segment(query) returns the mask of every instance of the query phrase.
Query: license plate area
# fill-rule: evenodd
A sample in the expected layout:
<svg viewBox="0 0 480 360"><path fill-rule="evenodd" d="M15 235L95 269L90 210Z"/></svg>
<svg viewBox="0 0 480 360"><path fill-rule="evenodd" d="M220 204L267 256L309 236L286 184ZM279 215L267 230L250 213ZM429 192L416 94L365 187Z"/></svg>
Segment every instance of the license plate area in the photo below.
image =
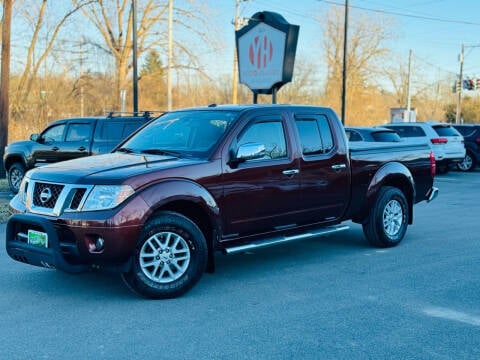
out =
<svg viewBox="0 0 480 360"><path fill-rule="evenodd" d="M28 232L28 241L27 239L28 244L35 246L46 248L48 248L48 235L47 233L29 229Z"/></svg>

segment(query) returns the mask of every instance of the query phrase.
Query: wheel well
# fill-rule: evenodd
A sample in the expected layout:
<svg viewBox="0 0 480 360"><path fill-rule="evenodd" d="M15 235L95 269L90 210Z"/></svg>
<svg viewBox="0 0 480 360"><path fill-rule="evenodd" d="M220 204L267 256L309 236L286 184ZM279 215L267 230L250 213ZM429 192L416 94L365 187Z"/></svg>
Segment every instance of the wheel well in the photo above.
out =
<svg viewBox="0 0 480 360"><path fill-rule="evenodd" d="M210 217L202 206L196 203L189 201L184 200L180 200L169 203L162 207L156 210L152 216L154 216L159 212L166 210L176 212L183 215L188 218L196 224L202 232L207 242L208 247L210 252L213 248L213 226Z"/></svg>
<svg viewBox="0 0 480 360"><path fill-rule="evenodd" d="M12 164L17 163L17 162L23 164L21 165L25 165L21 156L17 155L12 155L7 158L4 165L6 170L8 171Z"/></svg>
<svg viewBox="0 0 480 360"><path fill-rule="evenodd" d="M408 223L412 225L413 215L413 207L414 199L413 188L409 182L402 178L396 177L395 178L391 178L387 179L383 185L384 186L390 186L395 187L402 191L406 198L408 203L409 209L409 216Z"/></svg>

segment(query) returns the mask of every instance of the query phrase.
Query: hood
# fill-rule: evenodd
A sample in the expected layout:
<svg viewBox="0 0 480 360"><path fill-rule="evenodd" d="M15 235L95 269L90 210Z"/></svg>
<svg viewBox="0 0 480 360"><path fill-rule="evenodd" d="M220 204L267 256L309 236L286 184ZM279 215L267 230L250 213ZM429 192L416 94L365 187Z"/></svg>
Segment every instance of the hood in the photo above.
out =
<svg viewBox="0 0 480 360"><path fill-rule="evenodd" d="M16 141L8 144L7 147L9 148L9 152L11 152L11 150L21 149L23 150L27 148L29 149L33 143L34 145L35 143L35 142L31 140L23 140L21 141Z"/></svg>
<svg viewBox="0 0 480 360"><path fill-rule="evenodd" d="M170 156L149 155L114 153L86 157L52 164L31 170L28 174L31 179L39 181L43 181L76 184L118 184L125 183L128 178L157 171L203 163L207 160L178 158Z"/></svg>

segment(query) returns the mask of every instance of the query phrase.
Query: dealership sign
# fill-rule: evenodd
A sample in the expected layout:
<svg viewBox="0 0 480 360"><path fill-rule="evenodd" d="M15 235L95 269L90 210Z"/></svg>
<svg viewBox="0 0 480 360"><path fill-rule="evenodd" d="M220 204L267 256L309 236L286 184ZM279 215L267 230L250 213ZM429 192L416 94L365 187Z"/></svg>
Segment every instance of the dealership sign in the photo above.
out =
<svg viewBox="0 0 480 360"><path fill-rule="evenodd" d="M249 21L248 25L236 32L236 37L239 72L239 77L240 83L244 84L250 88L254 93L270 94L292 79L295 54L298 36L299 26L289 24L281 15L270 12L262 12L254 14Z"/></svg>

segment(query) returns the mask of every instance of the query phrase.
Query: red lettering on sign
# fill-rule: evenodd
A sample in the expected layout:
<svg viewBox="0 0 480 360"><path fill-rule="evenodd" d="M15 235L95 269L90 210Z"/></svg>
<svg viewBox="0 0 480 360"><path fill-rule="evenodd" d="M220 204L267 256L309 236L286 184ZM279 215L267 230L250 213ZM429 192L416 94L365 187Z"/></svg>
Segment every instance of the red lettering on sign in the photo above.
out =
<svg viewBox="0 0 480 360"><path fill-rule="evenodd" d="M252 44L250 44L249 51L249 60L251 64L257 67L257 69L265 68L269 64L272 59L273 55L273 45L270 39L265 35L262 36L264 37L256 36Z"/></svg>

